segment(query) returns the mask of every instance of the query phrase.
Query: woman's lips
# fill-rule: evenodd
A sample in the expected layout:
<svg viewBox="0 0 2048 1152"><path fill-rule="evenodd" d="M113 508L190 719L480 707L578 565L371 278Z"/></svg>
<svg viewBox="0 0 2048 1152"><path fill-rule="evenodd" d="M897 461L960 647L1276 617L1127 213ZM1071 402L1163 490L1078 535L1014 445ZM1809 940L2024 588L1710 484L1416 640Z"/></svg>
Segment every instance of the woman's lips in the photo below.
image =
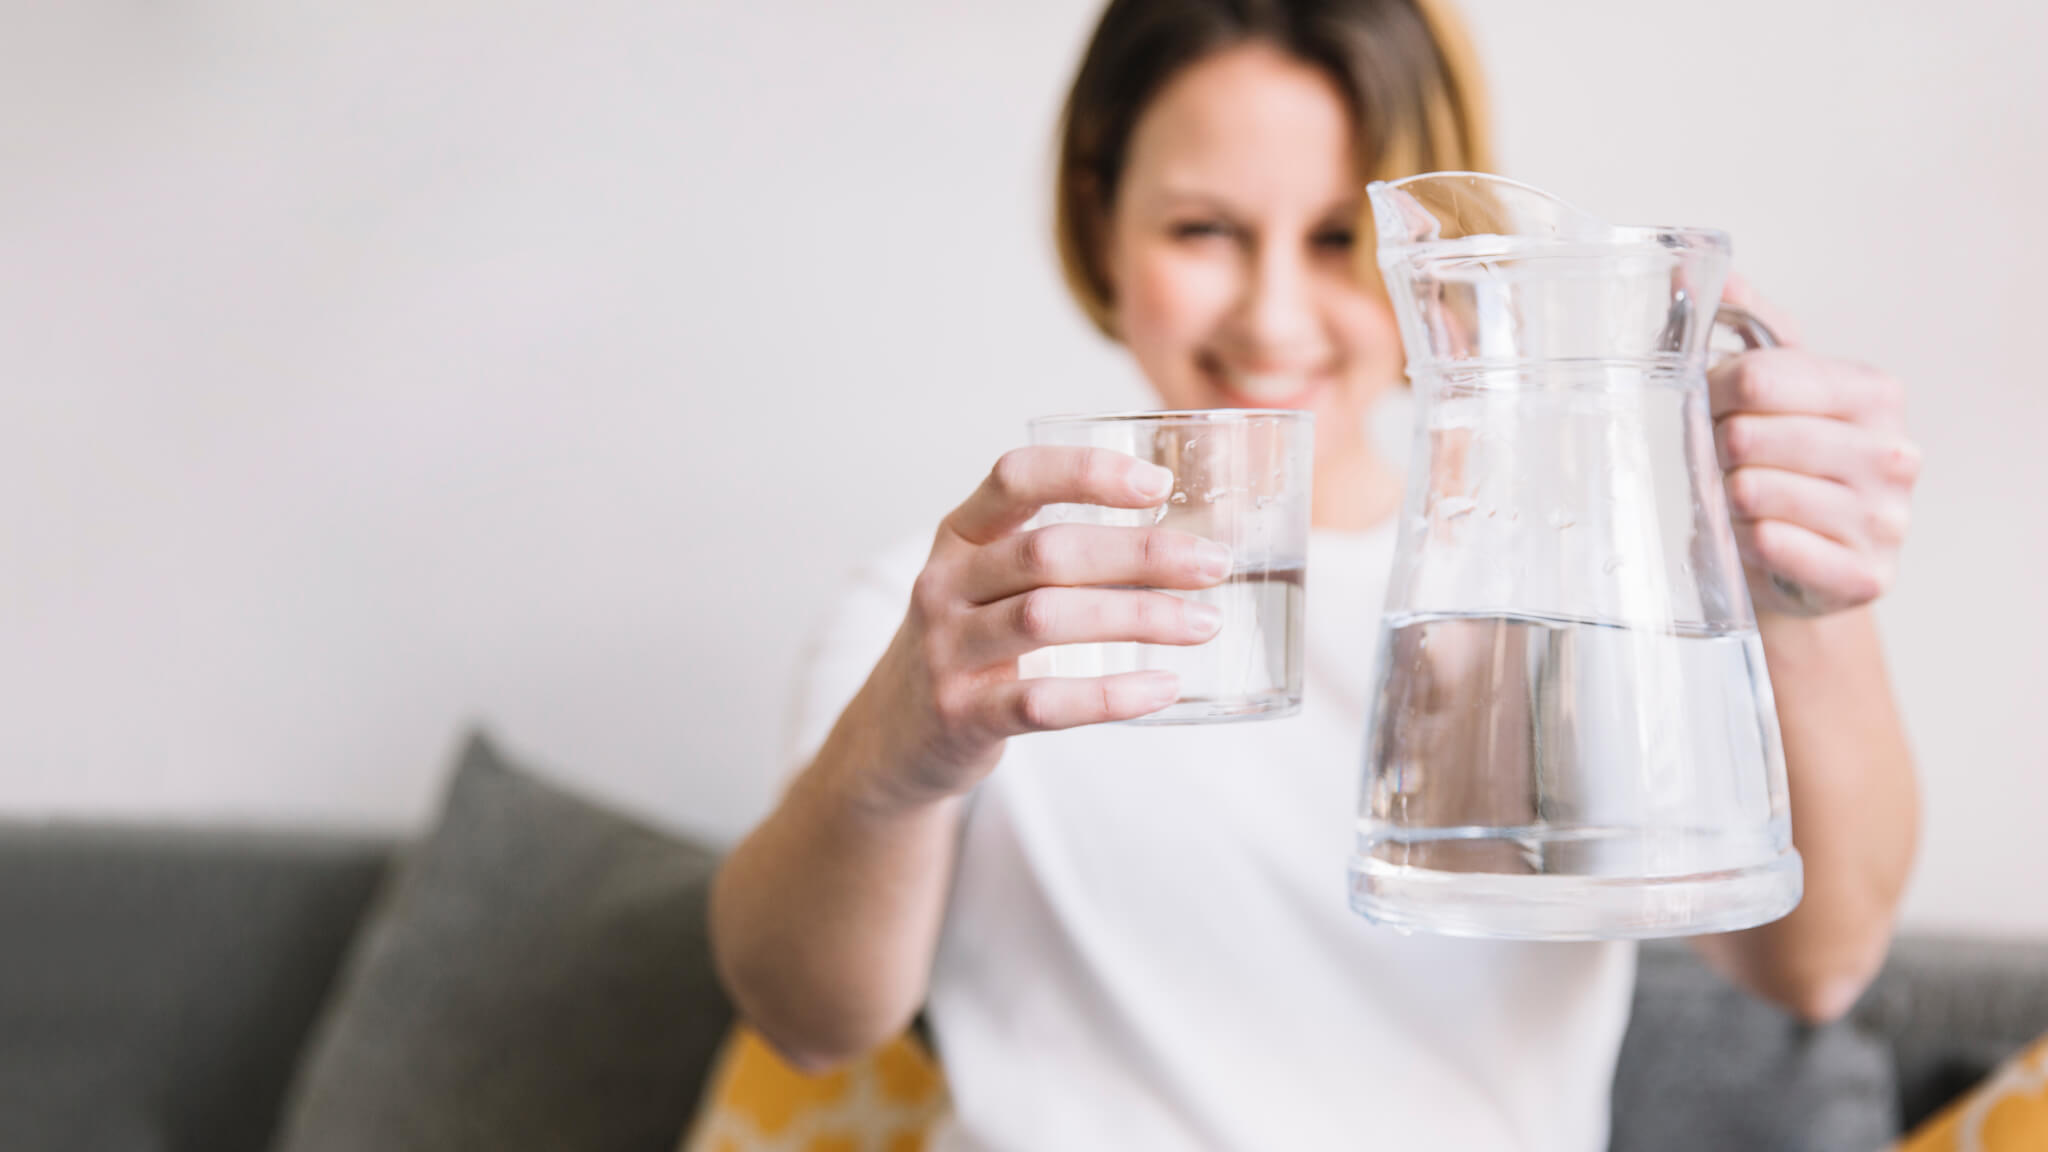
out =
<svg viewBox="0 0 2048 1152"><path fill-rule="evenodd" d="M1229 407L1283 409L1297 409L1310 407L1321 390L1321 382L1312 380L1293 391L1279 394L1270 394L1263 391L1255 396L1226 385L1219 384L1219 388Z"/></svg>

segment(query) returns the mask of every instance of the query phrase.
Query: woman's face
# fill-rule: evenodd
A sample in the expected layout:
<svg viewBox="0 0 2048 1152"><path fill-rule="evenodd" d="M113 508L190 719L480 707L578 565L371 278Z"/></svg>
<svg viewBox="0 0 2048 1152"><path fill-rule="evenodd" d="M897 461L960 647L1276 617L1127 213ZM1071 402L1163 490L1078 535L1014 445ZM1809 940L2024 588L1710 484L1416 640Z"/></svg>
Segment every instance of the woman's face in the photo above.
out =
<svg viewBox="0 0 2048 1152"><path fill-rule="evenodd" d="M1324 72L1261 43L1221 51L1181 71L1156 97L1137 122L1106 233L1116 329L1167 408L1257 407L1310 409L1317 414L1317 473L1372 464L1368 419L1371 403L1400 377L1402 353L1391 310L1382 297L1363 288L1355 268L1354 231L1363 193L1350 116L1338 88Z"/></svg>

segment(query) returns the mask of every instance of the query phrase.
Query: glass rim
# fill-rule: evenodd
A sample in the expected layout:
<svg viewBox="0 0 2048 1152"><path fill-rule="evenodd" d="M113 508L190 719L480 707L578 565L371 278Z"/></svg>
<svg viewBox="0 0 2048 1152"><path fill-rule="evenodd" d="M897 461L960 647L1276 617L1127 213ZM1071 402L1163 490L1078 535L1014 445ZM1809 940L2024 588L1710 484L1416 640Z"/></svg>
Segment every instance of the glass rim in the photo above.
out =
<svg viewBox="0 0 2048 1152"><path fill-rule="evenodd" d="M1310 411L1293 409L1217 408L1181 410L1139 410L1093 414L1083 413L1054 414L1029 418L1026 423L1028 428L1097 424L1140 423L1189 423L1244 424L1263 421L1313 425L1316 415Z"/></svg>

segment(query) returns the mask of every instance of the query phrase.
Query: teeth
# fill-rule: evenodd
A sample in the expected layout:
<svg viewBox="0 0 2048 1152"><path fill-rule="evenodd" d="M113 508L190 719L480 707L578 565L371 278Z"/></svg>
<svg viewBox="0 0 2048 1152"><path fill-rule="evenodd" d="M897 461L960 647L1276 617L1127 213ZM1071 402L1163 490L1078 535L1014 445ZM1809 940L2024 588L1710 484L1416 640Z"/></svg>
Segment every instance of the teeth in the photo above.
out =
<svg viewBox="0 0 2048 1152"><path fill-rule="evenodd" d="M1286 396L1299 392L1304 386L1304 381L1298 377L1271 375L1254 375L1246 374L1239 377L1238 389L1247 393Z"/></svg>

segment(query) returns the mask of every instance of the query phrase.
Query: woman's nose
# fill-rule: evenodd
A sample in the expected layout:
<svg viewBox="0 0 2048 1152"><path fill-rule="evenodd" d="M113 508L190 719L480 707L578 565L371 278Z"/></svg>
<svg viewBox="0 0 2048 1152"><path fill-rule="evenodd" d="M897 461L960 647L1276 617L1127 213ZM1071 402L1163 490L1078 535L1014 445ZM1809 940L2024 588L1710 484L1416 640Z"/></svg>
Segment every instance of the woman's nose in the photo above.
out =
<svg viewBox="0 0 2048 1152"><path fill-rule="evenodd" d="M1315 323L1314 290L1306 262L1283 246L1268 245L1255 254L1245 282L1238 314L1245 339L1261 356L1284 360L1314 343Z"/></svg>

